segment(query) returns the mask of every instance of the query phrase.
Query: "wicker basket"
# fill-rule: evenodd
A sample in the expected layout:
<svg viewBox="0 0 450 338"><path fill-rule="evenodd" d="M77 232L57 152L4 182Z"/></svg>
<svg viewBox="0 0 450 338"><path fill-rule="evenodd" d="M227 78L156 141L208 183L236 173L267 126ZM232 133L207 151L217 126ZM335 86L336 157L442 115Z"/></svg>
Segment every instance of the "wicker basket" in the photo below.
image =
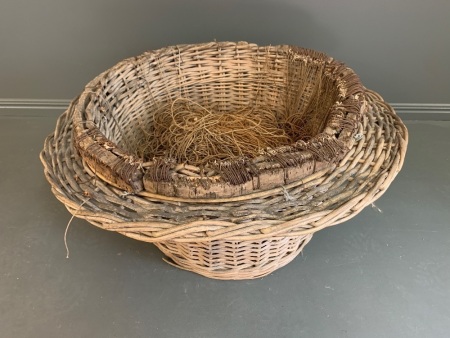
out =
<svg viewBox="0 0 450 338"><path fill-rule="evenodd" d="M102 228L157 245L175 266L217 279L245 279L261 277L285 265L297 256L316 231L351 218L383 194L402 166L406 150L408 134L402 122L378 94L364 88L351 70L320 53L288 46L264 47L243 43L212 43L171 47L126 60L94 79L58 120L55 132L47 138L41 156L47 178L55 195L74 215ZM292 69L298 62L312 68L311 76L298 81L310 83L300 94L304 96L303 104L307 106L320 91L313 82L317 77L317 64L336 87L336 98L322 113L323 124L313 139L268 151L260 156L242 161L240 170L249 174L233 181L227 171L211 166L198 175L200 169L163 159L145 162L133 156L122 141L132 136L137 121L145 117L157 98L168 100L184 95L199 101L209 99L217 100L225 113L235 105L239 106L255 100L252 83L259 82L274 109L289 97ZM259 71L269 63L271 71Z"/></svg>
<svg viewBox="0 0 450 338"><path fill-rule="evenodd" d="M275 46L265 47L242 43L215 43L170 47L146 53L135 58L125 60L90 82L73 108L74 133L75 145L84 160L98 175L111 184L135 193L143 191L169 196L202 199L233 197L292 183L341 159L353 145L357 124L366 108L363 99L364 88L355 73L349 68L322 53L292 46ZM146 162L132 153L134 143L142 136L138 131L152 127L154 116L165 103L172 102L180 98L189 99L203 106L214 106L215 114L225 114L250 106L264 106L280 116L285 110L297 115L296 120L305 121L295 128L311 130L311 137L305 140L299 139L288 145L267 150L259 156L238 158L232 161L228 158L198 167L163 157L152 158Z"/></svg>

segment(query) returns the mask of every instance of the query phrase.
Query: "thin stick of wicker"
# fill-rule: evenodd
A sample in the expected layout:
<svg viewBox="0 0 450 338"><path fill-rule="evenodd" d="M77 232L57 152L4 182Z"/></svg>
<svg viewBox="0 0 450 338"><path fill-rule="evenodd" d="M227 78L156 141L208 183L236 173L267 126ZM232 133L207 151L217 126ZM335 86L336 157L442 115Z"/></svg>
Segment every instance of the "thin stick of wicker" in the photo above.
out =
<svg viewBox="0 0 450 338"><path fill-rule="evenodd" d="M401 169L405 156L408 140L407 129L389 105L375 92L367 90L364 97L368 110L358 124L353 146L341 161L330 167L325 168L287 185L246 195L218 200L198 200L166 196L145 192L134 194L118 188L99 179L84 162L74 147L72 135L74 109L76 102L58 119L55 132L46 139L41 158L46 176L57 199L61 201L72 214L106 230L115 231L135 239L156 244L175 266L217 279L246 279L262 277L285 265L298 255L314 233L329 226L343 222L353 217L383 194Z"/></svg>

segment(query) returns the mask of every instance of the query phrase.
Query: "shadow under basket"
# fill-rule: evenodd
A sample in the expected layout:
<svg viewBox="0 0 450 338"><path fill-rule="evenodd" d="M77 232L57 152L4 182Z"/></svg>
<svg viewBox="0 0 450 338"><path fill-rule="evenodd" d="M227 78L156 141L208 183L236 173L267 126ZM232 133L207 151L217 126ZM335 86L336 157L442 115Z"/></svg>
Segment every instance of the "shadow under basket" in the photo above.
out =
<svg viewBox="0 0 450 338"><path fill-rule="evenodd" d="M402 167L408 140L407 130L390 106L377 94L363 87L353 70L321 53L292 46L263 47L246 43L214 43L168 47L123 61L94 79L58 120L55 132L47 138L41 156L45 174L54 194L72 214L106 230L115 231L132 238L153 243L168 257L167 263L216 279L246 279L262 277L287 264L299 254L315 232L353 217L383 194ZM177 114L170 110L179 99L186 100L202 107L200 120L212 111L220 118L229 116L248 108L264 108L286 136L282 144L273 144L254 153L234 153L219 157L182 157L193 153L201 155L205 147L194 144L183 153L176 153L174 147L164 148L163 141L150 151L137 147L142 136L165 135L172 125L159 134L155 127L159 122L159 114Z"/></svg>

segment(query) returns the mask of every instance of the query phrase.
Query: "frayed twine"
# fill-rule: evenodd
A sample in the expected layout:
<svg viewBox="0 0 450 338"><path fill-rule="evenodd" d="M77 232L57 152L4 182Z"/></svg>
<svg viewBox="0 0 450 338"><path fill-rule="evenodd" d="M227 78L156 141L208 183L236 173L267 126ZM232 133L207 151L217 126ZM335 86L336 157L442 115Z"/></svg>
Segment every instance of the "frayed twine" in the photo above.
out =
<svg viewBox="0 0 450 338"><path fill-rule="evenodd" d="M281 187L283 191L284 197L286 202L290 201L294 201L296 199L290 195L284 186L281 186Z"/></svg>
<svg viewBox="0 0 450 338"><path fill-rule="evenodd" d="M89 198L84 201L83 202L72 216L69 221L66 227L64 235L64 242L66 250L66 257L68 260L69 256L69 250L67 242L67 236L69 228L70 225L76 215L81 209L84 204L90 200L90 198Z"/></svg>
<svg viewBox="0 0 450 338"><path fill-rule="evenodd" d="M357 141L360 141L363 137L364 136L360 133L358 133L354 135L354 139Z"/></svg>
<svg viewBox="0 0 450 338"><path fill-rule="evenodd" d="M377 210L379 213L383 213L383 212L380 208L375 205L375 203L372 203L371 205L373 209Z"/></svg>
<svg viewBox="0 0 450 338"><path fill-rule="evenodd" d="M122 191L124 192L119 193L119 197L123 199L125 199L130 195L134 195L134 193L126 191Z"/></svg>

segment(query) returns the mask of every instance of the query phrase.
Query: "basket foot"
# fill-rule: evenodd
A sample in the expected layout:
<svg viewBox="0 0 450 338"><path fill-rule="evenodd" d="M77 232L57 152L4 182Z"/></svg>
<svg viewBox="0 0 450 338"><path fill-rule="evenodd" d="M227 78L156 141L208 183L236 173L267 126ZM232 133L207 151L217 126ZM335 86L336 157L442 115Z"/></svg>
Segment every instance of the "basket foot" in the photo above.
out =
<svg viewBox="0 0 450 338"><path fill-rule="evenodd" d="M166 262L178 268L194 272L209 278L228 280L234 280L251 279L263 277L282 267L290 262L301 252L303 248L312 238L312 233L304 236L276 238L249 241L216 240L208 242L185 242L167 241L154 244L167 256Z"/></svg>

